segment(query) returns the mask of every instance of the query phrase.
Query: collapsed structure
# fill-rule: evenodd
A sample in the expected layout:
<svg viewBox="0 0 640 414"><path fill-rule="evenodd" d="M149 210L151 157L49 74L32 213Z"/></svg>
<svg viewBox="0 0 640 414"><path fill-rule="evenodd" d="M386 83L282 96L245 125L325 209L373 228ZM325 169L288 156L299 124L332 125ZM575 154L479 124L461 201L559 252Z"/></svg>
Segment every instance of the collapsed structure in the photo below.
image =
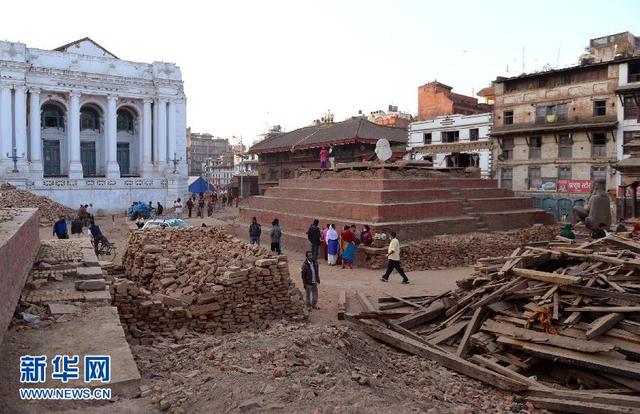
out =
<svg viewBox="0 0 640 414"><path fill-rule="evenodd" d="M123 260L124 272L128 279L116 279L113 284L115 302L126 327L128 339L143 343L152 342L153 332L177 329L188 326L199 332L236 331L245 326L261 327L268 321L284 317L294 317L302 314L302 302L300 293L291 281L286 256L277 256L257 246L245 244L216 228L178 228L137 231L131 234Z"/></svg>

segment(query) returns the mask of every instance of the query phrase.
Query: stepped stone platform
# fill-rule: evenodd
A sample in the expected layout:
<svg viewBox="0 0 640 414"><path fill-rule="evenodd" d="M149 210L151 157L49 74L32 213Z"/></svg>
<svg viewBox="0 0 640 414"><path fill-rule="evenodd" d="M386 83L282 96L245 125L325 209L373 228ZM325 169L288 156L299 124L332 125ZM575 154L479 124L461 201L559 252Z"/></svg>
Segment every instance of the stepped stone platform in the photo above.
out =
<svg viewBox="0 0 640 414"><path fill-rule="evenodd" d="M279 186L267 189L263 196L253 196L243 201L240 206L240 220L242 224L238 235L248 237L246 227L254 215L263 226L263 242L268 242L268 231L271 221L277 217L283 230L285 248L299 250L309 248L305 232L313 219L318 218L322 226L332 222L340 228L347 224L355 224L360 228L366 223L376 232L395 230L403 242L422 239L443 234L496 231L527 227L537 223L550 224L554 222L553 217L541 209L534 209L532 199L514 196L511 190L498 188L496 180L482 179L472 174L457 173L453 174L423 168L418 171L414 170L403 171L383 169L338 174L330 171L326 174L303 174L297 178L280 180Z"/></svg>

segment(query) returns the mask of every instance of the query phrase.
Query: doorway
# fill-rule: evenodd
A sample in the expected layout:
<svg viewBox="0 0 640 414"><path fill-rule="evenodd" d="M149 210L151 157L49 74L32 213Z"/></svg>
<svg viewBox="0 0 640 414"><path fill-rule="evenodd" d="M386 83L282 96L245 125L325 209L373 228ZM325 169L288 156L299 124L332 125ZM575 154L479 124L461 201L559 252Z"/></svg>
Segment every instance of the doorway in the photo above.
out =
<svg viewBox="0 0 640 414"><path fill-rule="evenodd" d="M129 143L117 143L117 161L119 165L120 169L120 175L122 176L130 174L130 160L129 162L130 147Z"/></svg>
<svg viewBox="0 0 640 414"><path fill-rule="evenodd" d="M44 176L60 176L60 145L59 141L47 141L46 139L43 143L44 174Z"/></svg>
<svg viewBox="0 0 640 414"><path fill-rule="evenodd" d="M83 177L89 177L96 176L96 155L95 142L81 142L81 161L83 172Z"/></svg>

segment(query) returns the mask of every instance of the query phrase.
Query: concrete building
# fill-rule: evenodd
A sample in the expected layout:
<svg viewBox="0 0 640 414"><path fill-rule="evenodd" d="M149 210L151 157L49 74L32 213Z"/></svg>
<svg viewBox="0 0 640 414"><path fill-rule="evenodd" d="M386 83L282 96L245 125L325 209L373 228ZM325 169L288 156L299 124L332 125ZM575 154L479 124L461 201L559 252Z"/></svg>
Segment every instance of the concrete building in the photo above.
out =
<svg viewBox="0 0 640 414"><path fill-rule="evenodd" d="M320 168L319 154L322 147L333 146L336 163L352 162L361 161L373 156L376 142L382 138L386 138L392 145L402 145L402 155L406 148L407 134L405 128L394 128L378 125L367 120L362 117L355 117L344 121L332 123L321 123L284 133L272 134L263 140L254 144L247 153L258 155L259 189L261 195L268 188L277 185L280 179L294 178L298 169L303 168Z"/></svg>
<svg viewBox="0 0 640 414"><path fill-rule="evenodd" d="M490 112L492 108L487 104L478 102L476 98L452 92L452 87L436 81L418 87L418 121L423 121L433 119L439 116L459 114L462 115L470 115Z"/></svg>
<svg viewBox="0 0 640 414"><path fill-rule="evenodd" d="M23 43L0 42L0 182L7 182L73 207L86 202L105 209L121 209L138 200L157 200L167 204L186 192L187 170L185 162L177 163L175 173L171 161L174 157L186 159L186 102L180 68L172 63L156 62L149 64L122 60L87 37L52 50L29 48ZM17 169L13 165L12 155L17 156Z"/></svg>
<svg viewBox="0 0 640 414"><path fill-rule="evenodd" d="M188 139L187 144L189 172L189 176L196 176L203 175L204 171L202 169L203 165L208 159L215 158L223 154L232 153L232 148L227 138L220 138L208 133L194 133L189 130L187 135Z"/></svg>
<svg viewBox="0 0 640 414"><path fill-rule="evenodd" d="M379 110L370 112L367 118L370 122L373 122L379 125L401 128L408 128L409 124L413 121L413 117L410 113L399 111L397 106L389 105L388 107L388 111Z"/></svg>
<svg viewBox="0 0 640 414"><path fill-rule="evenodd" d="M220 189L227 187L229 185L234 174L234 157L232 153L225 153L215 157L211 157L204 160L202 164L202 176L215 185Z"/></svg>
<svg viewBox="0 0 640 414"><path fill-rule="evenodd" d="M417 159L426 159L433 162L434 167L441 168L455 168L476 167L481 169L482 178L489 178L491 170L492 144L489 138L492 122L492 112L472 115L451 115L439 116L433 119L411 123L409 127L409 139L408 144L411 151L408 158Z"/></svg>
<svg viewBox="0 0 640 414"><path fill-rule="evenodd" d="M617 160L624 158L623 143L631 138L631 132L638 130L637 99L640 88L640 57L629 55L636 50L629 47L624 54L620 52L615 34L608 45L601 41L595 42L596 48L591 48L587 57L581 57L581 65L509 78L498 78L494 83L495 96L494 123L491 136L494 141L494 169L502 187L512 189L518 194L534 197L537 204L560 217L570 214L573 205L584 202L591 189L591 182L596 179L606 179L608 189L613 190L619 185L619 178L609 166ZM614 55L615 60L601 60ZM599 62L596 56L603 57Z"/></svg>

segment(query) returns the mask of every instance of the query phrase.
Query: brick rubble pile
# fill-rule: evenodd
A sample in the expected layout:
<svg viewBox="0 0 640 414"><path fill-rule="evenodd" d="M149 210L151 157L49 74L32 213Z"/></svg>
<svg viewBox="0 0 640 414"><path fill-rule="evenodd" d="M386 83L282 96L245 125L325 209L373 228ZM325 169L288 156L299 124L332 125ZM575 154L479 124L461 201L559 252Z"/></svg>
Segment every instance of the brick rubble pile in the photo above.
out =
<svg viewBox="0 0 640 414"><path fill-rule="evenodd" d="M300 293L291 280L286 256L277 256L258 246L245 244L215 228L197 227L147 230L132 232L123 260L124 271L129 279L116 279L113 284L114 297L129 336L147 343L153 332L177 329L186 326L200 332L237 331L245 327L262 327L268 321L285 317L296 317L302 315L303 306Z"/></svg>
<svg viewBox="0 0 640 414"><path fill-rule="evenodd" d="M39 196L26 191L21 190L9 184L4 184L0 186L0 208L38 208L40 212L40 225L44 226L53 224L62 215L72 219L75 215L75 211L72 209L43 196Z"/></svg>
<svg viewBox="0 0 640 414"><path fill-rule="evenodd" d="M512 252L514 248L529 243L541 241L548 241L560 233L560 228L557 224L548 226L536 225L529 228L520 229L506 233L478 233L455 235L443 235L405 245L401 249L401 260L406 271L441 269L445 268L473 264L480 258L491 256L504 256Z"/></svg>

